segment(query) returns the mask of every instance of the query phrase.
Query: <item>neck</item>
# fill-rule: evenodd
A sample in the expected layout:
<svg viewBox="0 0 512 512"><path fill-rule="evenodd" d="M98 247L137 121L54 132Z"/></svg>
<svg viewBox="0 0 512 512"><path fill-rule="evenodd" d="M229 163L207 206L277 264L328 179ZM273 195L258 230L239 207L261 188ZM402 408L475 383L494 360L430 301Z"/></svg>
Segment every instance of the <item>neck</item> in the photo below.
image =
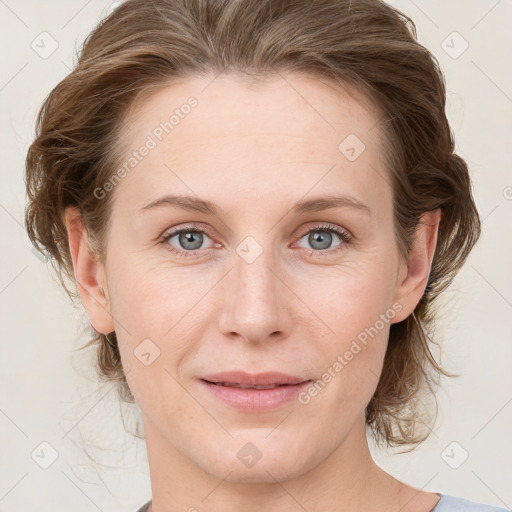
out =
<svg viewBox="0 0 512 512"><path fill-rule="evenodd" d="M151 423L145 416L144 427L147 446L152 489L152 512L173 512L179 510L218 512L256 512L262 510L270 512L302 512L306 510L333 510L337 508L346 512L358 512L369 509L398 510L402 484L380 469L372 459L367 442L364 418L360 417L350 432L336 450L322 459L309 470L289 478L276 478L278 467L267 466L265 474L251 482L231 476L234 472L215 474L215 465L204 466L213 470L208 472L180 453Z"/></svg>

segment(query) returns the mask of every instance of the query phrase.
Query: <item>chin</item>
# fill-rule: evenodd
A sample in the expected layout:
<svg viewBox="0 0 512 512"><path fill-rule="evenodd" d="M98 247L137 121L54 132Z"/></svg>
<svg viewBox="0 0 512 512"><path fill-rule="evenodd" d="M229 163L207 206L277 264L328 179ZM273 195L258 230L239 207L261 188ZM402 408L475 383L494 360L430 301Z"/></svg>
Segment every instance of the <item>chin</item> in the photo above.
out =
<svg viewBox="0 0 512 512"><path fill-rule="evenodd" d="M230 483L238 483L242 484L246 483L259 484L273 484L277 481L281 482L296 478L307 470L295 460L266 461L265 463L262 458L256 465L251 468L241 467L241 464L234 463L230 464L221 463L217 468L217 471L212 471L212 467L204 469L214 476Z"/></svg>
<svg viewBox="0 0 512 512"><path fill-rule="evenodd" d="M219 446L220 451L195 462L210 474L231 483L256 483L267 484L293 479L314 468L320 461L319 453L314 451L309 453L313 443L306 443L300 447L295 443L286 442L279 438L271 441L270 437L266 439L270 431L265 430L252 437L245 433L242 440L237 436L231 440L228 446ZM204 465L209 460L208 466Z"/></svg>

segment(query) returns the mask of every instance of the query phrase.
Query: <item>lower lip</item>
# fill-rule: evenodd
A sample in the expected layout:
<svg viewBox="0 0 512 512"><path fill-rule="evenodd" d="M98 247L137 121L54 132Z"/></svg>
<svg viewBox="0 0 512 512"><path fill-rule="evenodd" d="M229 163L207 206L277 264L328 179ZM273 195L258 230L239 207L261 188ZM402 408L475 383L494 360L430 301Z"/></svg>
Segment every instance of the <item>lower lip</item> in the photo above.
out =
<svg viewBox="0 0 512 512"><path fill-rule="evenodd" d="M269 389L261 389L241 388L218 385L202 380L200 380L203 386L214 396L228 405L240 411L258 413L275 409L295 399L301 391L310 385L311 381L308 381L293 385L284 385Z"/></svg>

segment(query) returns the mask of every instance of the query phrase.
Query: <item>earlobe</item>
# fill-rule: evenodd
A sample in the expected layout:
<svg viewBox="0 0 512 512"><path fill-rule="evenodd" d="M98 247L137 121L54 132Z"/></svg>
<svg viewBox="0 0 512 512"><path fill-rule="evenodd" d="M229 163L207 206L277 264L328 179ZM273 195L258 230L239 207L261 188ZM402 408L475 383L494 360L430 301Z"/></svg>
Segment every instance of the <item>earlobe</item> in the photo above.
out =
<svg viewBox="0 0 512 512"><path fill-rule="evenodd" d="M79 209L75 207L67 207L65 213L65 220L70 251L73 263L75 277L80 298L86 310L92 325L96 331L105 334L115 331L111 314L104 270L98 255L91 250L88 243L88 236Z"/></svg>
<svg viewBox="0 0 512 512"><path fill-rule="evenodd" d="M399 303L403 306L400 314L395 317L393 323L399 322L405 319L413 312L424 293L428 280L437 242L438 229L441 218L441 210L439 209L424 213L421 217L416 230L407 262L402 268L402 272L395 291L394 301Z"/></svg>

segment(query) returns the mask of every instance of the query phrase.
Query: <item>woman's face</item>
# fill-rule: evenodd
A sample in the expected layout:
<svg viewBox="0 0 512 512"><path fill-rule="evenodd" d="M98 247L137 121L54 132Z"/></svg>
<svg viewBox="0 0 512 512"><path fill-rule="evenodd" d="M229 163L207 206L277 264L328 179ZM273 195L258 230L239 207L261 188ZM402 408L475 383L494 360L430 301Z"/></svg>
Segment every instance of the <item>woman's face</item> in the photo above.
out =
<svg viewBox="0 0 512 512"><path fill-rule="evenodd" d="M390 325L408 316L422 295L429 266L420 256L412 272L398 257L393 228L392 192L384 166L377 112L333 86L296 74L282 74L255 85L232 75L182 80L142 100L124 121L125 171L97 194L114 194L106 264L98 274L108 299L104 308L86 304L92 324L104 332L116 331L127 381L142 412L148 448L169 459L186 461L210 474L233 481L269 481L286 479L309 471L342 447L357 446L364 435L364 411L376 388L384 359ZM257 374L276 372L293 377L296 385L271 375L259 380ZM254 387L257 383L275 386L265 391ZM209 384L205 380L224 382L231 385ZM179 196L183 199L162 200L167 196ZM245 372L245 376L223 372Z"/></svg>

